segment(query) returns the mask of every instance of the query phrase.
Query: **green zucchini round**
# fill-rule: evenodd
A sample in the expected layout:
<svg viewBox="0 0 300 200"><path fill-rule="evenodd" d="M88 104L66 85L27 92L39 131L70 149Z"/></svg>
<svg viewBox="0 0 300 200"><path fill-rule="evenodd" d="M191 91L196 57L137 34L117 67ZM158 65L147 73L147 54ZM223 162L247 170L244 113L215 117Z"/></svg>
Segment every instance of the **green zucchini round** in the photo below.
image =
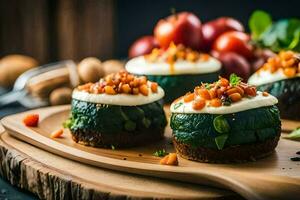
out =
<svg viewBox="0 0 300 200"><path fill-rule="evenodd" d="M209 82L207 83L213 82L217 80L219 75L220 75L220 71L206 74L195 74L173 75L144 75L151 81L156 82L164 89L165 93L164 102L166 103L170 103L177 98L185 94L189 91L192 90L198 85L202 82Z"/></svg>
<svg viewBox="0 0 300 200"><path fill-rule="evenodd" d="M298 78L287 79L274 82L258 86L257 85L257 89L261 91L265 91L276 97L278 100L278 109L279 107L281 117L283 118L295 120L300 120L300 77L296 77Z"/></svg>
<svg viewBox="0 0 300 200"><path fill-rule="evenodd" d="M265 154L273 151L277 144L281 130L281 125L278 108L275 106L270 106L268 107L263 107L230 114L219 115L213 114L194 114L172 113L170 125L173 131L173 135L175 147L179 153L186 158L203 162L219 162L237 160L251 160L253 157L258 158L261 154ZM272 145L262 148L264 152L250 152L248 151L258 144L263 146L271 141ZM220 116L226 123L228 127L219 127L215 120ZM243 149L243 145L246 149L244 155L236 156L234 152L239 149ZM227 152L233 152L232 156Z"/></svg>
<svg viewBox="0 0 300 200"><path fill-rule="evenodd" d="M67 123L67 126L70 130L74 140L87 145L109 148L118 148L135 146L158 140L162 138L167 121L164 112L162 103L160 101L138 106L122 106L93 103L72 99L71 116Z"/></svg>

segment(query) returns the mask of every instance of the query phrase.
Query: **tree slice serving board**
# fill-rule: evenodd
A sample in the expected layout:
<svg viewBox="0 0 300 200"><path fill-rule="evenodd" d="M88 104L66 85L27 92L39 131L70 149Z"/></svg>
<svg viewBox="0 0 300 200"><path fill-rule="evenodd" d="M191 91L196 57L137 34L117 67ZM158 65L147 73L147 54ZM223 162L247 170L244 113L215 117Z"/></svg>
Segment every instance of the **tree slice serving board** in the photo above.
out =
<svg viewBox="0 0 300 200"><path fill-rule="evenodd" d="M179 158L179 166L167 166L159 165L159 158L152 156L154 151L163 148L170 152L174 152L170 137L170 129L167 128L164 140L158 143L142 147L123 150L109 150L83 146L72 141L70 134L66 129L63 138L57 139L52 139L49 137L51 132L62 127L62 122L68 118L70 106L58 106L34 110L27 112L9 116L1 120L3 125L10 134L18 138L43 149L67 158L99 167L131 173L177 180L228 189L233 191L248 199L298 199L300 195L300 163L291 161L290 158L296 155L295 153L300 150L300 142L283 139L282 138L276 150L270 157L254 162L239 164L211 164L199 163ZM40 116L40 122L38 128L30 128L23 125L22 120L27 113L38 113Z"/></svg>
<svg viewBox="0 0 300 200"><path fill-rule="evenodd" d="M14 185L27 190L35 194L41 199L71 199L75 200L94 199L153 199L151 198L176 199L244 199L231 191L199 185L168 180L163 180L158 178L131 174L96 167L67 159L43 150L15 138L6 133L5 134L0 125L0 156L1 160L0 169L0 175Z"/></svg>

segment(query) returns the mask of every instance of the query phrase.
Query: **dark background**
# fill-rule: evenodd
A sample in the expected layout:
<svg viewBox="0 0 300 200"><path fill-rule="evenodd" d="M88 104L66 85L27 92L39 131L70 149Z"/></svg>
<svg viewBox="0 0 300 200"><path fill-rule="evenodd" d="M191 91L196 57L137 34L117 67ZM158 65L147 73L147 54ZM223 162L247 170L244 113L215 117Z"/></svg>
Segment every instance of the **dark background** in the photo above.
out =
<svg viewBox="0 0 300 200"><path fill-rule="evenodd" d="M134 40L143 35L152 34L153 28L158 20L169 15L172 7L176 8L177 12L184 11L190 11L198 15L202 23L220 16L229 16L240 19L247 29L247 22L250 15L255 9L262 9L271 13L274 19L294 17L300 17L300 0L220 0L117 0L0 0L0 57L13 53L19 53L32 56L37 59L42 63L71 58L77 61L88 56L96 56L103 60L111 58L122 58L126 57L128 48Z"/></svg>

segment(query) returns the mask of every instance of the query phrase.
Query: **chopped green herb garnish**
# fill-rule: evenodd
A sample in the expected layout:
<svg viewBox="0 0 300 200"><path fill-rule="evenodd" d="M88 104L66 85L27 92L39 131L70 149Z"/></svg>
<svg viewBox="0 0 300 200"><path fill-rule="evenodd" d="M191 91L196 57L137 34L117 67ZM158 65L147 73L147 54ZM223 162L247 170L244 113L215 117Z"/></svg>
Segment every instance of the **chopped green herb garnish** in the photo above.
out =
<svg viewBox="0 0 300 200"><path fill-rule="evenodd" d="M300 140L300 127L297 128L291 132L291 133L284 137L285 138L295 140Z"/></svg>
<svg viewBox="0 0 300 200"><path fill-rule="evenodd" d="M168 154L165 150L166 149L161 149L163 150L158 150L152 154L155 156L158 157L162 157Z"/></svg>
<svg viewBox="0 0 300 200"><path fill-rule="evenodd" d="M201 83L203 87L204 85L205 89L210 90L212 88L211 84L207 83Z"/></svg>
<svg viewBox="0 0 300 200"><path fill-rule="evenodd" d="M228 134L224 134L220 135L216 137L215 138L215 142L217 146L218 149L221 150L222 150L225 144L228 137Z"/></svg>
<svg viewBox="0 0 300 200"><path fill-rule="evenodd" d="M242 80L242 78L237 76L237 75L233 73L233 74L230 75L229 81L231 86L236 86L240 84Z"/></svg>
<svg viewBox="0 0 300 200"><path fill-rule="evenodd" d="M174 106L175 111L177 109L184 104L182 102L178 102L180 103L176 103Z"/></svg>
<svg viewBox="0 0 300 200"><path fill-rule="evenodd" d="M113 145L111 145L111 149L114 150L115 150L115 146Z"/></svg>
<svg viewBox="0 0 300 200"><path fill-rule="evenodd" d="M228 133L230 131L230 127L226 119L223 115L218 115L220 116L215 117L213 121L213 123L215 130L219 133Z"/></svg>

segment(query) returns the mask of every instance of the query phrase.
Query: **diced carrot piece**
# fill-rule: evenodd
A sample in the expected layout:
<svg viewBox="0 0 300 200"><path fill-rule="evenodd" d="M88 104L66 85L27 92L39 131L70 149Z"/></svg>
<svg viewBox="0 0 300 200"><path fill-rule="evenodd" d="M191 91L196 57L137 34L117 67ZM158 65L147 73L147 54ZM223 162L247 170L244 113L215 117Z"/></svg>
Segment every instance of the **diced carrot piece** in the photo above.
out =
<svg viewBox="0 0 300 200"><path fill-rule="evenodd" d="M156 82L152 82L151 85L151 89L153 93L156 93L158 90L158 84Z"/></svg>
<svg viewBox="0 0 300 200"><path fill-rule="evenodd" d="M249 87L245 88L245 93L250 96L256 96L256 92L257 92L255 87Z"/></svg>
<svg viewBox="0 0 300 200"><path fill-rule="evenodd" d="M244 89L242 87L238 86L234 87L237 89L238 93L242 94L240 95L243 96L244 94Z"/></svg>
<svg viewBox="0 0 300 200"><path fill-rule="evenodd" d="M25 116L23 120L23 122L26 126L33 127L37 127L38 125L39 119L39 115L37 114L29 114Z"/></svg>
<svg viewBox="0 0 300 200"><path fill-rule="evenodd" d="M229 85L229 81L225 78L220 78L219 81L220 86L228 87L227 86Z"/></svg>
<svg viewBox="0 0 300 200"><path fill-rule="evenodd" d="M207 89L199 88L201 89L197 89L196 92L196 93L204 99L206 100L210 100L211 98L211 97Z"/></svg>
<svg viewBox="0 0 300 200"><path fill-rule="evenodd" d="M195 97L194 93L187 93L184 97L184 102L186 102L187 103L192 101L193 99L194 101L194 95Z"/></svg>
<svg viewBox="0 0 300 200"><path fill-rule="evenodd" d="M113 88L112 86L105 86L104 89L106 94L112 95L116 94L116 92Z"/></svg>
<svg viewBox="0 0 300 200"><path fill-rule="evenodd" d="M194 101L192 105L193 109L196 110L200 110L205 107L206 103L207 102L203 99L199 99L199 100Z"/></svg>
<svg viewBox="0 0 300 200"><path fill-rule="evenodd" d="M292 77L296 75L296 68L285 68L283 71L286 76L288 77Z"/></svg>
<svg viewBox="0 0 300 200"><path fill-rule="evenodd" d="M121 86L121 88L122 92L127 94L131 92L131 89L129 85L127 84L125 84Z"/></svg>
<svg viewBox="0 0 300 200"><path fill-rule="evenodd" d="M267 92L263 92L262 95L265 96L269 96L269 93Z"/></svg>
<svg viewBox="0 0 300 200"><path fill-rule="evenodd" d="M231 88L227 90L225 91L227 92L225 92L228 96L234 93L237 93L238 92L237 88Z"/></svg>
<svg viewBox="0 0 300 200"><path fill-rule="evenodd" d="M213 99L217 97L217 90L214 88L213 88L209 90L209 92L211 99Z"/></svg>
<svg viewBox="0 0 300 200"><path fill-rule="evenodd" d="M220 99L216 98L215 98L210 101L210 105L214 107L220 107L222 105L222 101Z"/></svg>
<svg viewBox="0 0 300 200"><path fill-rule="evenodd" d="M169 155L167 155L160 160L160 164L165 165L166 165L169 158Z"/></svg>
<svg viewBox="0 0 300 200"><path fill-rule="evenodd" d="M63 133L63 129L58 129L60 130L53 131L50 135L51 138L57 138L61 137Z"/></svg>
<svg viewBox="0 0 300 200"><path fill-rule="evenodd" d="M178 165L178 161L177 154L175 153L171 153L167 155L160 160L160 164L165 165L172 165L176 166Z"/></svg>
<svg viewBox="0 0 300 200"><path fill-rule="evenodd" d="M175 153L170 153L166 164L168 165L172 165L177 166L178 165L178 161L177 154Z"/></svg>
<svg viewBox="0 0 300 200"><path fill-rule="evenodd" d="M242 98L242 96L238 93L234 93L230 95L229 94L229 98L234 102L240 101Z"/></svg>
<svg viewBox="0 0 300 200"><path fill-rule="evenodd" d="M148 85L144 84L140 86L139 89L140 93L145 96L148 96L149 91L147 86Z"/></svg>

